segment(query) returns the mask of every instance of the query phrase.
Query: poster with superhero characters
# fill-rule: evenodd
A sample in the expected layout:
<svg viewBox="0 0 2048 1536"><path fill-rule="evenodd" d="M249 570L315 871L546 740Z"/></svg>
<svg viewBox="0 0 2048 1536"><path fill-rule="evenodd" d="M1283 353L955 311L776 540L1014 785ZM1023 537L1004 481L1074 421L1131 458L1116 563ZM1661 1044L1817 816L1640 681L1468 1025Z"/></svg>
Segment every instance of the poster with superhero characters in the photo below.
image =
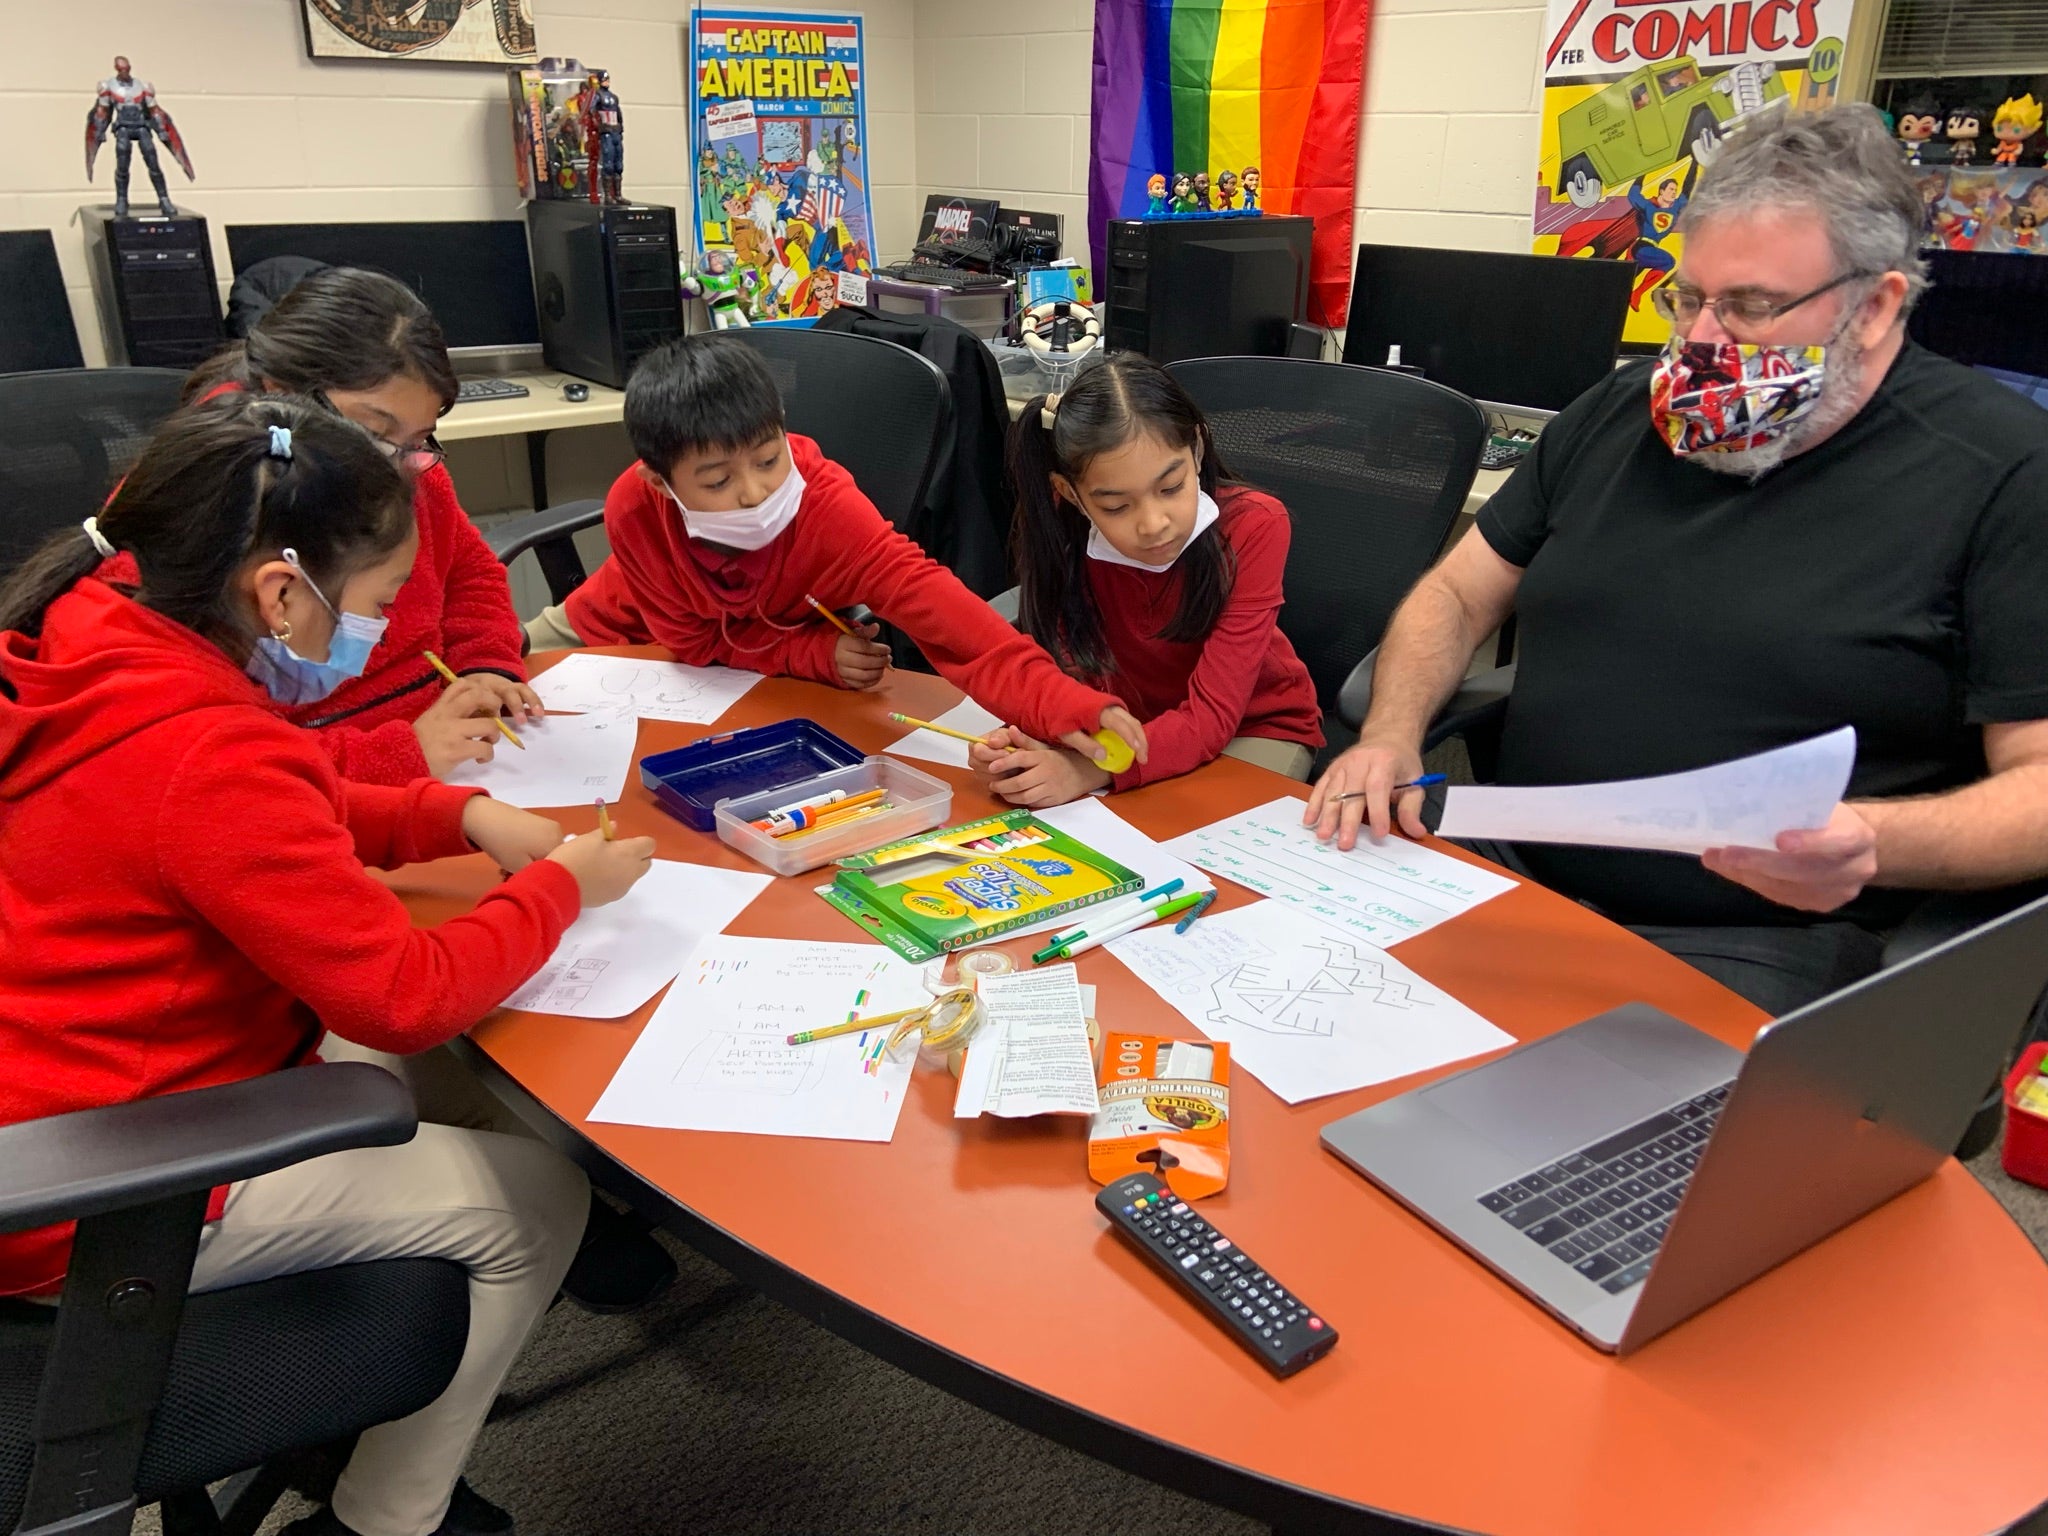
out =
<svg viewBox="0 0 2048 1536"><path fill-rule="evenodd" d="M727 250L749 272L753 319L765 322L813 317L833 306L842 273L864 278L873 268L873 219L867 162L861 17L698 9L691 18L691 121L698 251Z"/></svg>
<svg viewBox="0 0 2048 1536"><path fill-rule="evenodd" d="M1675 267L1683 241L1674 230L1698 176L1725 134L1743 122L1786 111L1819 109L1834 102L1853 0L1548 0L1539 163L1534 193L1533 250L1539 254L1628 261L1638 269L1623 340L1660 345L1669 331L1647 300Z"/></svg>
<svg viewBox="0 0 2048 1536"><path fill-rule="evenodd" d="M1914 167L1927 217L1922 243L1923 247L2048 256L2048 168L1969 168L1951 167Z"/></svg>

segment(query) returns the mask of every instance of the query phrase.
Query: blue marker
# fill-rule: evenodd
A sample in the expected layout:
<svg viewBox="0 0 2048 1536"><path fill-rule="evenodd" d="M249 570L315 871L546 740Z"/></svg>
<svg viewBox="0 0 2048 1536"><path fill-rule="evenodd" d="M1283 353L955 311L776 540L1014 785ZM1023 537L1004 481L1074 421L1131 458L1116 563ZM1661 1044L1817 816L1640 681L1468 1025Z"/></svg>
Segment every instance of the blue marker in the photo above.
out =
<svg viewBox="0 0 2048 1536"><path fill-rule="evenodd" d="M1216 899L1216 894L1213 890L1201 897L1197 904L1176 922L1174 930L1176 935L1184 934L1188 929Z"/></svg>

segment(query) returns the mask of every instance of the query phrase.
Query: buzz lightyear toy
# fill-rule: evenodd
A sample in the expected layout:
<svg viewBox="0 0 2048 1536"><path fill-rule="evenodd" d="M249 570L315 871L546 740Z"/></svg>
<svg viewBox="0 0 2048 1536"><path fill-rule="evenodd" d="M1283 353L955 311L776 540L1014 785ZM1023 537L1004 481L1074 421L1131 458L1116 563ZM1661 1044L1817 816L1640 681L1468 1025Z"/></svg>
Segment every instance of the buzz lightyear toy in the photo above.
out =
<svg viewBox="0 0 2048 1536"><path fill-rule="evenodd" d="M746 327L752 325L747 313L747 302L756 283L756 275L751 267L741 267L732 252L713 248L705 251L696 264L694 272L682 279L681 288L688 296L704 298L714 326L720 330L737 326Z"/></svg>

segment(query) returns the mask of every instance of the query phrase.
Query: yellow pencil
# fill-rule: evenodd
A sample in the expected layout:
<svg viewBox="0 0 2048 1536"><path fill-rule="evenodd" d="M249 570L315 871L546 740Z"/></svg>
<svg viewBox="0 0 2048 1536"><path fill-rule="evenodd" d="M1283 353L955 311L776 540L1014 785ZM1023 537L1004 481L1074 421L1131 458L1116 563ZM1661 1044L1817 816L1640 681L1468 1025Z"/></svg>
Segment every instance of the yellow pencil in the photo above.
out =
<svg viewBox="0 0 2048 1536"><path fill-rule="evenodd" d="M897 712L890 712L889 718L896 722L923 729L966 742L979 744L985 740L984 736L962 731Z"/></svg>
<svg viewBox="0 0 2048 1536"><path fill-rule="evenodd" d="M596 808L603 840L608 842L614 840L614 827L605 800L599 796L596 800Z"/></svg>
<svg viewBox="0 0 2048 1536"><path fill-rule="evenodd" d="M800 1045L862 1031L898 1022L915 1014L929 1012L929 1004L884 1015L852 1020L818 1029L791 1034L786 1037L786 1045Z"/></svg>
<svg viewBox="0 0 2048 1536"><path fill-rule="evenodd" d="M424 657L448 684L453 685L459 682L457 675L436 655L430 651L425 651ZM524 743L505 721L494 713L490 718L507 740L520 749L525 750Z"/></svg>
<svg viewBox="0 0 2048 1536"><path fill-rule="evenodd" d="M862 638L834 612L810 594L806 594L806 601L832 624L836 628L851 638Z"/></svg>

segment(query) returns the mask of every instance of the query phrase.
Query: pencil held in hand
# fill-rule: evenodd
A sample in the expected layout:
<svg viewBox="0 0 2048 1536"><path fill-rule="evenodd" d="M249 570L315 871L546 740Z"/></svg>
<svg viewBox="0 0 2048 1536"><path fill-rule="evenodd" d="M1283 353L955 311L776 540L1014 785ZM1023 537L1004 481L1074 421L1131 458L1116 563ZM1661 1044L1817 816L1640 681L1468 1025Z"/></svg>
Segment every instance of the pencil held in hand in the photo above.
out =
<svg viewBox="0 0 2048 1536"><path fill-rule="evenodd" d="M458 677L434 652L426 651L424 657L440 676L451 686L460 682ZM521 750L525 750L523 741L504 720L494 713L489 717L506 739Z"/></svg>
<svg viewBox="0 0 2048 1536"><path fill-rule="evenodd" d="M860 639L861 636L833 611L822 603L814 595L806 594L806 602L811 606L839 631L851 638Z"/></svg>
<svg viewBox="0 0 2048 1536"><path fill-rule="evenodd" d="M596 799L596 806L601 834L604 841L609 842L615 839L614 827L605 801L601 796Z"/></svg>
<svg viewBox="0 0 2048 1536"><path fill-rule="evenodd" d="M985 740L985 736L973 734L897 712L890 712L889 717L892 721L925 730L973 744L980 744Z"/></svg>

